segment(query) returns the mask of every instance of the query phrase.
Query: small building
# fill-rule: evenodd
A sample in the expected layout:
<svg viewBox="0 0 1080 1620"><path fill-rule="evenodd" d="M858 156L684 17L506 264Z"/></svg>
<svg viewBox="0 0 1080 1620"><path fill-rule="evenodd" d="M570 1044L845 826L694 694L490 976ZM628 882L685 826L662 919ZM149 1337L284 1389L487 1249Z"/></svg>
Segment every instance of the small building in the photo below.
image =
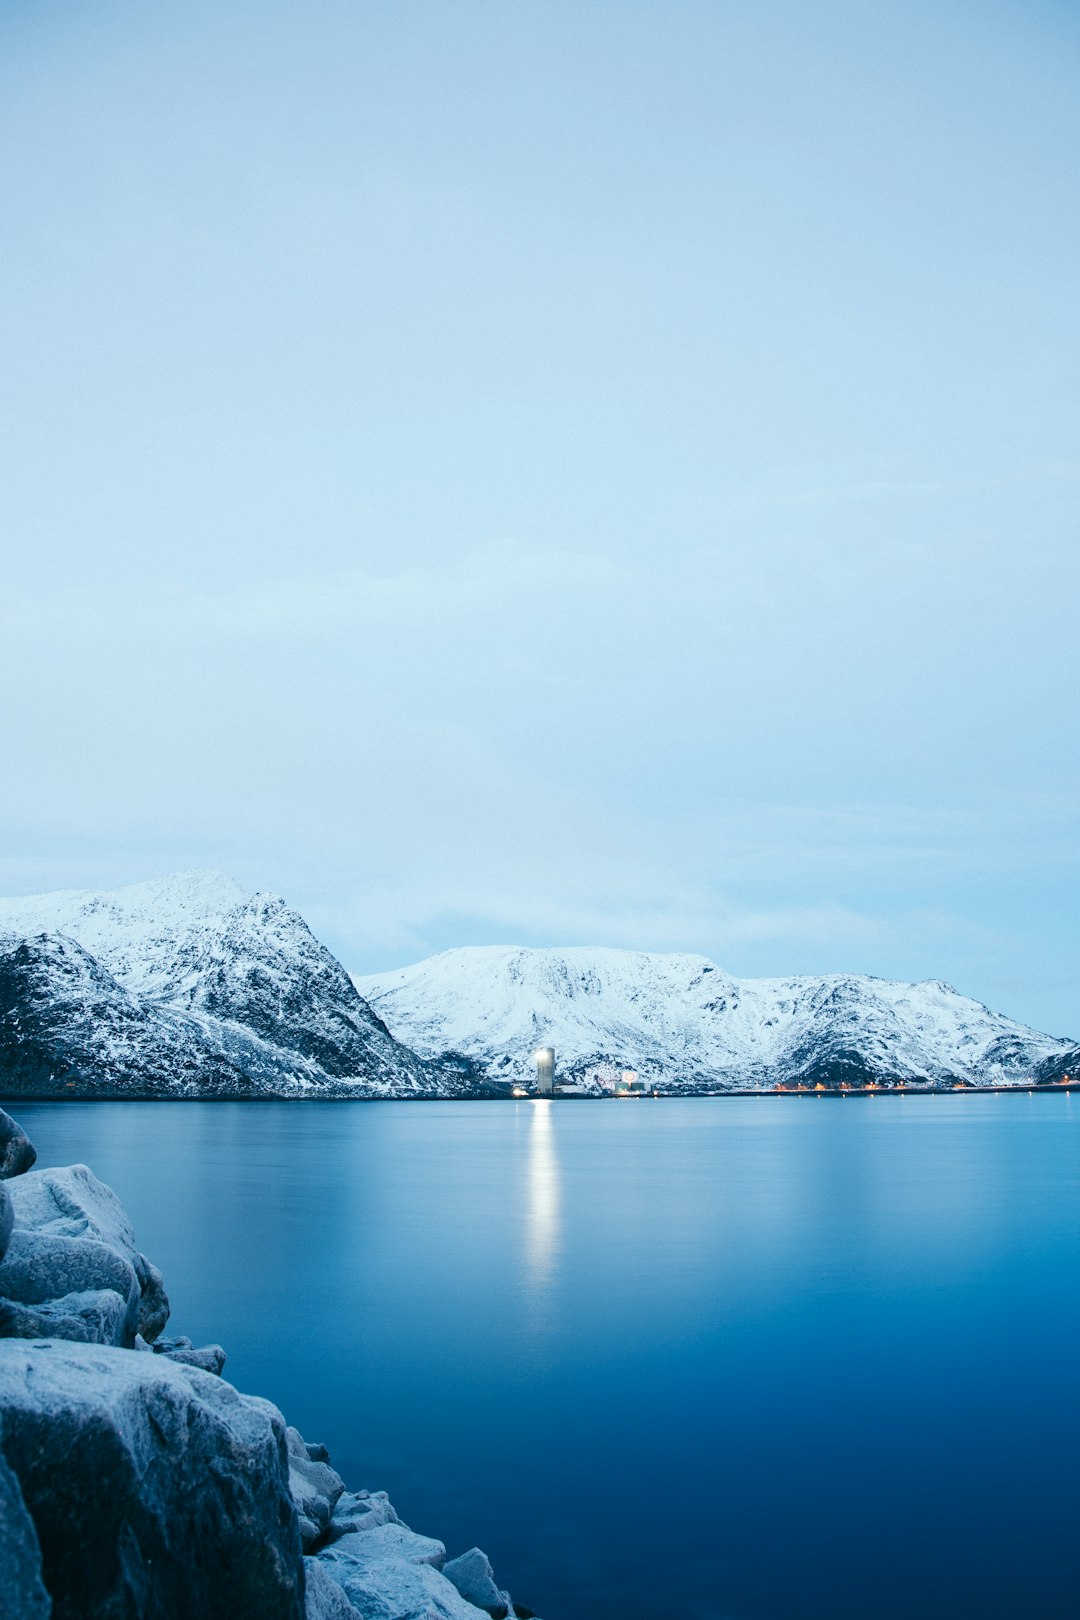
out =
<svg viewBox="0 0 1080 1620"><path fill-rule="evenodd" d="M537 1075L537 1092L541 1095L553 1095L555 1087L554 1077L555 1071L555 1053L553 1048L543 1047L536 1051L535 1056Z"/></svg>

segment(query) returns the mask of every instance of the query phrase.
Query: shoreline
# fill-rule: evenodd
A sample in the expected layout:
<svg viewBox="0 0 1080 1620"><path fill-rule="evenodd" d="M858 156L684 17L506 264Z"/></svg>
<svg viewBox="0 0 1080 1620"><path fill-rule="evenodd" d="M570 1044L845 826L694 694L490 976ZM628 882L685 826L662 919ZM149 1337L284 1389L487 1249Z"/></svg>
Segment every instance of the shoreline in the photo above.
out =
<svg viewBox="0 0 1080 1620"><path fill-rule="evenodd" d="M529 1103L533 1102L588 1103L753 1099L787 1100L865 1098L882 1096L1043 1095L1080 1092L1080 1080L1067 1082L1021 1083L1010 1085L961 1085L927 1086L911 1084L829 1088L735 1088L713 1091L654 1092L599 1095L557 1093L550 1095L531 1093L521 1096L418 1096L380 1097L333 1094L297 1095L279 1094L251 1095L133 1093L68 1095L51 1093L0 1094L0 1108L7 1110L29 1103L73 1104L90 1102L290 1104L384 1104L391 1103L428 1104Z"/></svg>
<svg viewBox="0 0 1080 1620"><path fill-rule="evenodd" d="M449 1558L447 1543L405 1525L384 1491L346 1485L325 1444L308 1442L269 1399L238 1390L223 1374L228 1354L218 1342L201 1346L170 1332L171 1308L161 1271L137 1248L134 1229L120 1198L84 1164L39 1168L32 1140L12 1116L0 1111L0 1562L4 1569L3 1614L24 1620L152 1614L160 1620L364 1620L374 1614L444 1620L535 1620L535 1611L498 1586L488 1557L476 1544Z"/></svg>

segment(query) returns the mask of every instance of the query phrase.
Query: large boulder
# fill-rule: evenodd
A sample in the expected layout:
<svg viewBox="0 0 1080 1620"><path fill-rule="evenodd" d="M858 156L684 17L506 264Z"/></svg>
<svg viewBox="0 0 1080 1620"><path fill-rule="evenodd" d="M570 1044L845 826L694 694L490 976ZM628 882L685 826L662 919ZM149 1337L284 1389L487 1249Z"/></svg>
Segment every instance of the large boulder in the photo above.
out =
<svg viewBox="0 0 1080 1620"><path fill-rule="evenodd" d="M0 1620L49 1620L51 1604L43 1583L41 1553L34 1525L26 1508L18 1480L0 1453L0 1587Z"/></svg>
<svg viewBox="0 0 1080 1620"><path fill-rule="evenodd" d="M0 1341L0 1442L5 1460L16 1476L40 1542L45 1585L52 1597L54 1620L266 1620L303 1620L304 1578L300 1543L289 1488L284 1420L269 1402L240 1395L220 1378L158 1356L94 1345Z"/></svg>
<svg viewBox="0 0 1080 1620"><path fill-rule="evenodd" d="M36 1151L26 1134L13 1118L0 1108L0 1180L16 1177L30 1169L36 1160Z"/></svg>
<svg viewBox="0 0 1080 1620"><path fill-rule="evenodd" d="M159 1271L137 1250L131 1225L116 1195L84 1166L28 1172L3 1185L13 1204L15 1225L0 1268L0 1299L9 1305L0 1311L0 1335L27 1337L60 1337L132 1347L138 1334L149 1343L160 1334L168 1319L169 1306ZM98 1298L88 1303L86 1296L114 1295L111 1302Z"/></svg>

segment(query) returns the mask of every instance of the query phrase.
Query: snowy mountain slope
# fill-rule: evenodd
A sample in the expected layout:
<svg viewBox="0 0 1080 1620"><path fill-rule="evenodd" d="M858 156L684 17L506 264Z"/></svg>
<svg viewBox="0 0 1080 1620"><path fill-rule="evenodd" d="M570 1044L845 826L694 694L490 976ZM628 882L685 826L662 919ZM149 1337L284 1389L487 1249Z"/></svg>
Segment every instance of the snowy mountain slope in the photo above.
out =
<svg viewBox="0 0 1080 1620"><path fill-rule="evenodd" d="M313 1091L346 1095L445 1095L463 1088L461 1072L448 1074L400 1045L357 992L341 965L312 935L301 917L273 895L250 895L218 874L188 873L106 893L71 891L0 902L0 1085L97 1095L107 1086L114 1094L294 1094Z"/></svg>
<svg viewBox="0 0 1080 1620"><path fill-rule="evenodd" d="M1028 1078L1037 1065L1061 1060L1072 1046L1005 1019L936 980L914 985L862 976L837 975L737 981L704 957L640 953L600 948L540 949L481 947L447 951L409 968L353 980L397 1037L428 1057L455 1051L469 1056L493 1079L527 1078L536 1045L553 1045L563 1077L578 1076L602 1062L638 1070L645 1082L673 1089L873 1080L949 1083Z"/></svg>
<svg viewBox="0 0 1080 1620"><path fill-rule="evenodd" d="M0 935L0 1085L7 1095L125 1096L136 1095L246 1096L316 1088L324 1078L314 1064L283 1063L283 1052L230 1024L191 1016L165 1005L142 1000L119 984L100 963L64 934L41 934L27 938Z"/></svg>

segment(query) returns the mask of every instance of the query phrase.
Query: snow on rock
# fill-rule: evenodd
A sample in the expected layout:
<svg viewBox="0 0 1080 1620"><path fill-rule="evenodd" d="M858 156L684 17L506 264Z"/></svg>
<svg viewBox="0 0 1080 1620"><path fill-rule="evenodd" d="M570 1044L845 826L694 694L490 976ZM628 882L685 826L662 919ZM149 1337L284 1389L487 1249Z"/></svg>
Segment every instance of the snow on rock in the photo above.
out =
<svg viewBox="0 0 1080 1620"><path fill-rule="evenodd" d="M400 1556L398 1547L390 1549L376 1541L377 1532L347 1536L316 1555L324 1572L337 1582L354 1608L367 1620L487 1620L485 1613L463 1599L455 1587L426 1560Z"/></svg>
<svg viewBox="0 0 1080 1620"><path fill-rule="evenodd" d="M0 1334L20 1338L53 1337L132 1347L138 1334L147 1343L159 1335L169 1316L169 1306L160 1273L136 1248L130 1223L117 1197L84 1166L29 1172L3 1185L13 1205L14 1227L0 1266Z"/></svg>
<svg viewBox="0 0 1080 1620"><path fill-rule="evenodd" d="M305 1558L305 1620L364 1620L359 1612L349 1601L341 1585L335 1581L317 1557Z"/></svg>
<svg viewBox="0 0 1080 1620"><path fill-rule="evenodd" d="M335 1506L345 1490L344 1480L329 1466L328 1461L313 1458L309 1447L295 1428L290 1427L286 1432L289 1466L289 1480L290 1490L299 1521L301 1536L305 1551L328 1530Z"/></svg>
<svg viewBox="0 0 1080 1620"><path fill-rule="evenodd" d="M443 1566L443 1572L465 1599L488 1614L492 1620L504 1620L513 1611L509 1593L498 1588L495 1582L492 1567L487 1556L480 1548L475 1547Z"/></svg>
<svg viewBox="0 0 1080 1620"><path fill-rule="evenodd" d="M142 1348L144 1344L156 1354L163 1355L169 1359L183 1365L192 1366L219 1376L222 1372L227 1358L223 1347L215 1343L197 1349L189 1338L182 1336L158 1338L151 1344L137 1340L135 1348Z"/></svg>
<svg viewBox="0 0 1080 1620"><path fill-rule="evenodd" d="M8 1094L48 1096L446 1095L461 1087L460 1074L447 1075L394 1040L334 957L315 939L301 917L276 896L246 893L231 880L216 874L188 873L106 893L70 891L0 902L0 1074Z"/></svg>
<svg viewBox="0 0 1080 1620"><path fill-rule="evenodd" d="M240 1395L220 1379L155 1356L115 1348L48 1341L32 1344L3 1339L0 1343L0 1442L36 1529L55 1620L105 1620L105 1616L151 1614L159 1620L234 1620L237 1615L258 1615L261 1620L302 1620L303 1572L300 1542L288 1489L283 1419L268 1402Z"/></svg>
<svg viewBox="0 0 1080 1620"><path fill-rule="evenodd" d="M607 1067L635 1069L646 1084L668 1090L771 1086L779 1082L833 1085L870 1079L945 1084L1028 1079L1039 1064L1051 1063L1075 1048L1004 1018L938 981L909 984L853 974L738 980L701 956L640 953L613 949L472 947L446 951L408 968L353 980L396 1037L430 1058L461 1053L493 1080L530 1079L536 1046L553 1045L562 1077L590 1077Z"/></svg>

